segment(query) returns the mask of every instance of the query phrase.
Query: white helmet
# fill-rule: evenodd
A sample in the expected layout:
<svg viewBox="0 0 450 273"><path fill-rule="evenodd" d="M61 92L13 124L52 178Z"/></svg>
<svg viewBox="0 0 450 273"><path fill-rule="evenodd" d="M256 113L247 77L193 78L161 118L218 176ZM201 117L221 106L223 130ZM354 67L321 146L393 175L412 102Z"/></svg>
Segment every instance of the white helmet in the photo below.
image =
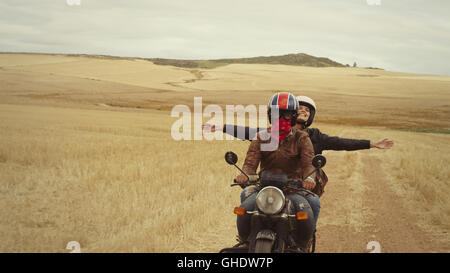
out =
<svg viewBox="0 0 450 273"><path fill-rule="evenodd" d="M299 104L299 105L303 105L308 107L310 110L310 116L308 120L302 124L306 127L309 127L312 123L314 119L315 114L317 110L317 108L315 102L310 98L306 96L297 96L296 99L298 100Z"/></svg>

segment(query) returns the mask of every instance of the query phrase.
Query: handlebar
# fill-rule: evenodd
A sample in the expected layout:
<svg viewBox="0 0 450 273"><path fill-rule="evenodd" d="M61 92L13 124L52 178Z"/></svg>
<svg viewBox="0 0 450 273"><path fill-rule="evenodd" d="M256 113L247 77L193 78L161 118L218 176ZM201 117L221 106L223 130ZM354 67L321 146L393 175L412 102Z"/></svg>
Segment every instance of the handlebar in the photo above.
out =
<svg viewBox="0 0 450 273"><path fill-rule="evenodd" d="M242 185L249 184L249 185L253 184L257 184L259 181L259 177L257 180L249 181L241 183L237 182L236 179L233 179L234 184L229 185L231 186ZM302 183L304 181L300 179L289 179L287 180L288 184Z"/></svg>
<svg viewBox="0 0 450 273"><path fill-rule="evenodd" d="M260 180L254 181L249 181L241 183L238 183L235 178L233 181L234 183L230 185L231 187L236 186L246 186L258 184L256 183Z"/></svg>
<svg viewBox="0 0 450 273"><path fill-rule="evenodd" d="M301 185L301 184L303 180L299 179L288 179L287 182L287 188L293 189L295 190L299 190L303 191L307 193L314 194L314 193L300 186L294 187L296 186L292 186L293 184L296 185ZM231 187L236 186L247 186L254 185L258 184L259 180L243 182L244 183L238 183L235 178L234 181L233 179L234 183L230 185Z"/></svg>
<svg viewBox="0 0 450 273"><path fill-rule="evenodd" d="M241 169L236 165L238 159L237 155L233 152L230 151L225 154L225 159L228 164L233 165L244 175L247 177L248 181L243 183L237 183L236 179L234 179L234 183L230 185L231 187L236 186L240 186L244 189L244 186L254 185L259 182L259 177L256 175L248 175ZM312 164L315 168L315 170L305 177L308 177L314 173L319 171L324 165L325 167L326 159L323 155L319 154L315 155L312 161ZM287 183L286 187L297 190L301 190L309 193L313 193L312 192L301 187L303 180L299 179L287 179Z"/></svg>

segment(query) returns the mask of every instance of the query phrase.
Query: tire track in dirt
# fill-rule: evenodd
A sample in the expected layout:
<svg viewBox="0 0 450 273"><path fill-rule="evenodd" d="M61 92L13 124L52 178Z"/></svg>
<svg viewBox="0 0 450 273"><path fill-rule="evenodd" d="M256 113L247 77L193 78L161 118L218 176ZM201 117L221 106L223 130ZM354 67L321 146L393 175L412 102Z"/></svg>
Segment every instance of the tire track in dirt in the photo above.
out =
<svg viewBox="0 0 450 273"><path fill-rule="evenodd" d="M204 77L203 71L197 70L191 70L181 69L183 70L192 73L195 78L184 80L182 81L184 82L168 82L164 83L174 87L181 88L185 88L195 90L199 90L201 89L195 89L197 88L187 87L182 84L194 83L194 82L202 80Z"/></svg>
<svg viewBox="0 0 450 273"><path fill-rule="evenodd" d="M375 240L381 244L381 252L444 252L450 250L446 245L441 243L425 230L418 226L418 216L414 214L414 207L407 207L402 200L391 188L390 183L396 183L390 181L381 166L381 159L377 157L364 152L362 159L364 165L363 174L370 186L369 190L365 194L365 201L369 209L375 217L370 218L372 225L366 231L367 234L371 233Z"/></svg>
<svg viewBox="0 0 450 273"><path fill-rule="evenodd" d="M375 155L371 155L369 151L353 152L357 155L356 162L352 167L354 171L346 180L339 181L339 176L330 180L326 188L326 192L322 198L322 208L318 226L317 243L316 252L369 252L366 247L368 242L373 241L380 242L381 252L449 252L450 248L445 242L441 242L429 232L421 228L417 223L417 218L414 214L414 208L406 207L400 197L389 187L391 182L381 166L382 160ZM339 164L334 162L345 162L345 156L333 155L327 156L331 164ZM330 166L329 176L334 177L333 172L342 167ZM354 215L348 212L349 204L353 206Z"/></svg>
<svg viewBox="0 0 450 273"><path fill-rule="evenodd" d="M366 244L372 239L362 234L364 226L366 222L366 214L361 212L366 210L363 203L363 195L365 191L365 185L364 180L360 177L362 166L359 153L354 153L333 152L325 155L327 158L327 165L324 169L330 179L321 198L321 210L317 230L317 239L316 252L327 252L331 253L342 252L366 252Z"/></svg>

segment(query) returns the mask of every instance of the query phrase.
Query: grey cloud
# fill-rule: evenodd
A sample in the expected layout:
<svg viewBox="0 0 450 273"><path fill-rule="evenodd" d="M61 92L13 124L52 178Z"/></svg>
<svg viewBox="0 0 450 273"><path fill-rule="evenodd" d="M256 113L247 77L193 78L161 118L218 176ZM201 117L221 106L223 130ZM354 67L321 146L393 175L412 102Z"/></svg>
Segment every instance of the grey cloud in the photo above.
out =
<svg viewBox="0 0 450 273"><path fill-rule="evenodd" d="M450 74L450 68L446 61L450 56L449 22L446 12L450 7L449 1L397 0L381 0L381 6L370 6L363 0L336 1L332 0L290 0L282 1L246 0L217 0L169 1L81 0L81 6L72 7L67 5L65 0L15 1L3 0L0 4L0 51L57 52L103 54L129 56L198 59L262 56L302 52L313 55L330 58L345 64L355 61L362 66L375 66L393 70L408 72Z"/></svg>

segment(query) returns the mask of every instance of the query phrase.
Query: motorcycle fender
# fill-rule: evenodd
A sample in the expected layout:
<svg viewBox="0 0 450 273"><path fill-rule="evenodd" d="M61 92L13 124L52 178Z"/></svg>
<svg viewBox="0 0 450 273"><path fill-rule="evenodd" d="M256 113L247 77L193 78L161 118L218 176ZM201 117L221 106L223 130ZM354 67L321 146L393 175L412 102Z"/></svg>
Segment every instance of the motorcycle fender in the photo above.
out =
<svg viewBox="0 0 450 273"><path fill-rule="evenodd" d="M256 240L260 239L264 239L268 240L275 241L276 237L276 233L271 230L267 229L259 231L256 237Z"/></svg>

